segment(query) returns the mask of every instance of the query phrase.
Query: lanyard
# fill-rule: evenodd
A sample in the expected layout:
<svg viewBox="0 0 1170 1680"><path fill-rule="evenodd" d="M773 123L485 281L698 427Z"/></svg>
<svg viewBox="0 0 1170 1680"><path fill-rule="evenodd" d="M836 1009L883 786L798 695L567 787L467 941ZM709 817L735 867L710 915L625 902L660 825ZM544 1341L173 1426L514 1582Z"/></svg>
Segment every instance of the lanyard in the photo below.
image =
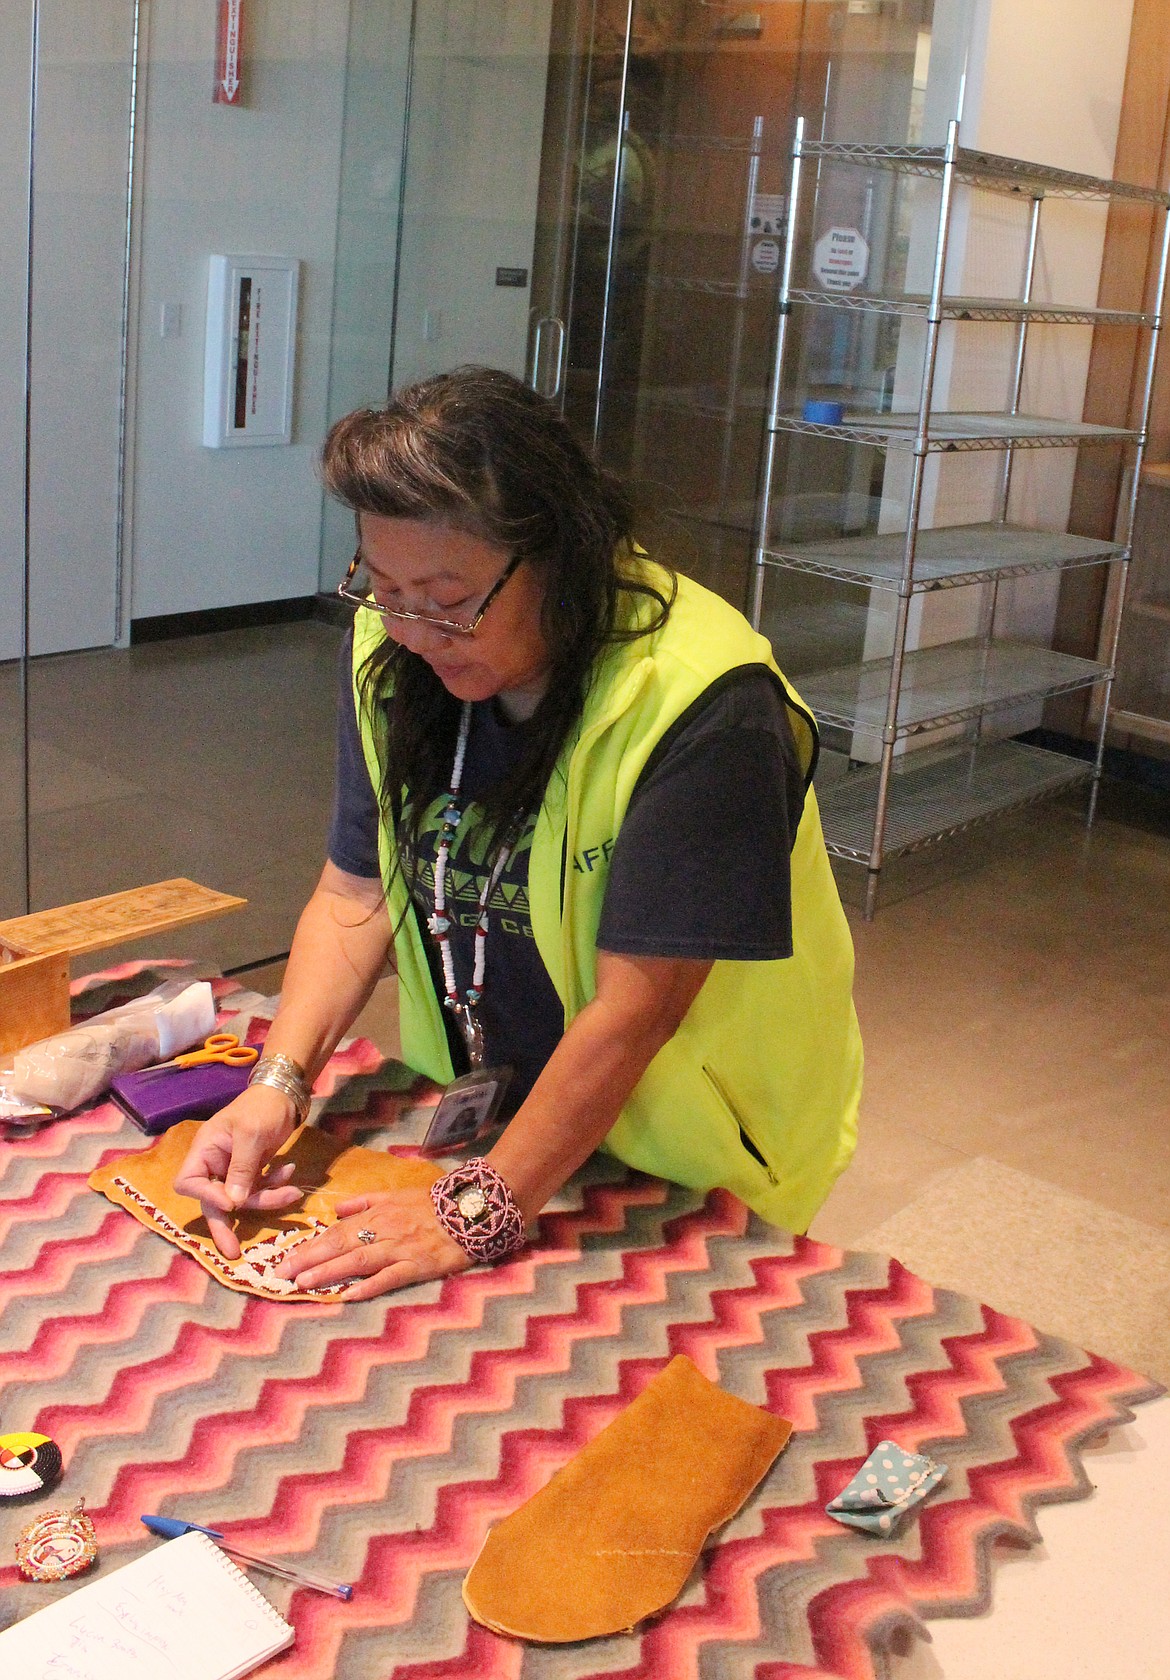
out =
<svg viewBox="0 0 1170 1680"><path fill-rule="evenodd" d="M440 830L435 863L434 911L427 924L437 944L441 960L446 993L443 1005L454 1014L474 1072L482 1067L484 1058L484 1037L476 1009L484 992L488 904L492 893L515 848L511 840L500 845L479 896L475 938L472 982L462 998L459 992L450 937L450 917L447 912L446 875L451 844L465 813L458 800L471 724L472 704L464 701L447 799L440 818Z"/></svg>

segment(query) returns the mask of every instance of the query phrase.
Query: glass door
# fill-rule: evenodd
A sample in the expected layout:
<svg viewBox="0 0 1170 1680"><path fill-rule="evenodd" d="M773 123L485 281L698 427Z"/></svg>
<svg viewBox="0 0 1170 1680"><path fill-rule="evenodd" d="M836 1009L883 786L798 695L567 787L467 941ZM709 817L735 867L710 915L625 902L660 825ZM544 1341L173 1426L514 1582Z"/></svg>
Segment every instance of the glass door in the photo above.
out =
<svg viewBox="0 0 1170 1680"><path fill-rule="evenodd" d="M576 171L590 58L592 0L420 0L391 14L384 0L352 0L360 29L351 24L338 234L329 402L330 418L384 398L387 391L467 362L504 368L563 399L568 313L571 301ZM324 509L321 582L326 590L339 580L352 553L352 519L328 503Z"/></svg>
<svg viewBox="0 0 1170 1680"><path fill-rule="evenodd" d="M750 13L722 0L416 0L413 13L395 273L386 293L392 387L468 362L506 367L558 401L580 438L634 486L644 540L738 603L745 597L781 247L789 146L795 114L809 114L820 127L833 67L841 81L862 20L875 38L865 63L884 62L889 20L855 17L849 0L771 0ZM339 573L348 557L348 532L336 533L324 571Z"/></svg>
<svg viewBox="0 0 1170 1680"><path fill-rule="evenodd" d="M631 340L621 297L609 308L610 278L626 264L641 186L633 159L646 149L636 136L625 148L631 160L621 174L625 231L615 226L617 137L630 96L627 0L474 0L415 0L405 101L396 254L392 281L383 290L389 342L389 383L393 388L467 362L506 368L560 402L587 441L598 440L605 345L621 379ZM342 224L339 246L339 275L360 229ZM397 113L389 111L380 128L391 133Z"/></svg>
<svg viewBox="0 0 1170 1680"><path fill-rule="evenodd" d="M417 0L394 309L391 384L396 387L467 362L496 366L555 388L558 332L547 320L556 315L547 284L541 297L532 283L539 214L552 188L551 223L555 231L564 219L554 184L568 181L562 152L566 135L550 134L545 112L549 102L554 23L554 0L473 0ZM557 17L557 35L574 22Z"/></svg>
<svg viewBox="0 0 1170 1680"><path fill-rule="evenodd" d="M558 401L580 438L636 488L642 530L679 565L743 600L779 252L777 240L791 121L802 91L820 105L834 6L777 0L748 15L721 2L680 5L669 0L512 0L496 5L417 0L405 134L399 246L393 303L391 384L395 386L468 361L509 368Z"/></svg>
<svg viewBox="0 0 1170 1680"><path fill-rule="evenodd" d="M673 0L559 0L553 10L534 253L529 372L539 388L556 395L575 430L635 491L643 540L738 603L745 591L780 246L787 147L799 102L821 108L834 19L846 9L802 0L773 0L751 13L719 0L684 5Z"/></svg>
<svg viewBox="0 0 1170 1680"><path fill-rule="evenodd" d="M600 458L633 482L643 541L738 604L744 597L780 250L786 147L802 89L821 97L825 43L814 51L827 7L777 0L749 12L729 4L670 5L658 0L610 1L598 8L577 209L576 262L569 338L568 412L594 438Z"/></svg>

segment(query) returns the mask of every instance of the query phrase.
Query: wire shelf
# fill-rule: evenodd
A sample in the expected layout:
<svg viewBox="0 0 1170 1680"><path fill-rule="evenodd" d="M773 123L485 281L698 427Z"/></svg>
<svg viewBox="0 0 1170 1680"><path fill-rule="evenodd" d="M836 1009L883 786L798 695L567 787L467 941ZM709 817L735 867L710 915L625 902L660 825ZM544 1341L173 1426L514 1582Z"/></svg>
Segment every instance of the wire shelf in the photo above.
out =
<svg viewBox="0 0 1170 1680"><path fill-rule="evenodd" d="M900 689L896 735L900 738L1085 687L1113 675L1109 665L1027 644L998 642L987 645L974 639L914 650L905 656ZM884 658L807 675L799 681L800 692L820 724L883 735L892 670L892 659Z"/></svg>
<svg viewBox="0 0 1170 1680"><path fill-rule="evenodd" d="M956 152L955 176L968 184L1002 192L1023 192L1031 196L1056 196L1087 199L1123 199L1170 207L1170 194L1160 190L961 147ZM801 156L894 170L906 174L927 177L940 177L945 161L944 148L806 140L801 148Z"/></svg>
<svg viewBox="0 0 1170 1680"><path fill-rule="evenodd" d="M780 284L765 423L767 430L751 577L753 623L766 616L770 573L787 570L850 586L854 593L839 612L815 590L803 616L820 620L817 646L849 647L835 628L881 589L902 600L889 657L798 674L801 688L821 724L852 737L867 765L826 789L820 801L830 853L868 865L865 918L876 910L878 878L885 856L906 853L1100 773L1095 764L1006 741L981 743L980 718L998 713L1001 734L1010 730L1013 713L1056 695L1095 687L1108 709L1113 669L1103 662L983 637L905 652L908 596L1060 569L1120 563L1119 585L1131 553L1132 505L1115 496L1119 541L1029 530L1004 519L1014 451L1106 445L1117 467L1141 469L1162 310L1170 217L1164 229L1157 302L1147 286L1129 309L1037 299L1032 292L1043 202L1047 196L1170 207L1170 192L959 146L959 123L948 122L946 147L811 139L800 118L793 147L787 235L808 224L800 187L806 173L820 194L824 162L931 178L942 190L911 194L924 241L933 210L935 282L929 293L876 272L856 288L837 289L842 276L809 272L810 254L802 245L800 285ZM1104 425L1086 419L1018 412L1028 329L1036 324L1123 327L1145 342L1145 392L1140 423ZM1021 296L943 295L942 271L957 202L951 183L1014 197L1030 219ZM1006 412L935 410L943 321L1015 324L1015 371L1005 394ZM923 469L928 456L981 451L1001 457L1000 519L922 530ZM845 329L864 314L920 320L927 330L914 336L922 383L921 402L899 395L896 413L887 410L886 342ZM903 528L895 532L876 500L882 475L869 450L909 455L915 467L901 493ZM792 305L834 312L841 332L825 343ZM776 448L782 434L855 446L847 458L815 446ZM789 623L784 634L812 647L805 623ZM825 495L851 461L847 488ZM862 363L850 382L843 370L861 354ZM798 365L790 366L789 340L795 340Z"/></svg>
<svg viewBox="0 0 1170 1680"><path fill-rule="evenodd" d="M910 754L899 761L891 778L884 844L884 856L904 855L1092 778L1092 764L1007 740L951 753ZM871 855L879 773L877 765L847 774L818 796L827 849L835 857L868 864Z"/></svg>
<svg viewBox="0 0 1170 1680"><path fill-rule="evenodd" d="M1030 324L1153 325L1156 317L1149 313L1006 299L955 296L944 299L941 306L942 319L977 322L1026 322ZM866 292L832 291L793 288L790 293L791 301L864 313L878 313L926 319L929 311L929 298L923 294L878 294Z"/></svg>
<svg viewBox="0 0 1170 1680"><path fill-rule="evenodd" d="M912 592L917 593L1050 570L1105 563L1125 556L1127 549L1122 544L1069 534L1039 531L998 522L923 529L917 534ZM780 569L810 573L867 587L896 590L901 582L905 544L904 533L858 536L829 541L772 547L764 553L766 562Z"/></svg>
<svg viewBox="0 0 1170 1680"><path fill-rule="evenodd" d="M938 411L931 415L926 447L928 453L992 451L1014 448L1042 448L1071 447L1086 443L1110 443L1136 441L1141 434L1134 430L1024 414ZM774 430L828 437L883 448L914 448L918 423L917 412L847 415L840 425L823 425L805 421L795 413L776 415Z"/></svg>

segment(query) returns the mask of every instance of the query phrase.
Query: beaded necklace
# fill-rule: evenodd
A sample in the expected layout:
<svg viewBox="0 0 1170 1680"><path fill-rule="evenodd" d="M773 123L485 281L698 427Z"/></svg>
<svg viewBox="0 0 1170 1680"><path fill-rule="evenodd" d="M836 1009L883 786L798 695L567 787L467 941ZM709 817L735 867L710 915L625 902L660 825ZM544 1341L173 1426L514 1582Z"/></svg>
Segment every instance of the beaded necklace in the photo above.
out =
<svg viewBox="0 0 1170 1680"><path fill-rule="evenodd" d="M455 1015L473 1071L483 1066L484 1038L476 1009L484 992L488 904L492 893L514 850L514 841L506 840L499 848L479 896L475 936L472 982L463 998L459 992L450 937L451 917L447 914L446 875L451 844L465 813L458 800L472 717L472 702L464 701L446 804L441 814L435 865L434 910L427 924L439 949L446 993L443 1005Z"/></svg>

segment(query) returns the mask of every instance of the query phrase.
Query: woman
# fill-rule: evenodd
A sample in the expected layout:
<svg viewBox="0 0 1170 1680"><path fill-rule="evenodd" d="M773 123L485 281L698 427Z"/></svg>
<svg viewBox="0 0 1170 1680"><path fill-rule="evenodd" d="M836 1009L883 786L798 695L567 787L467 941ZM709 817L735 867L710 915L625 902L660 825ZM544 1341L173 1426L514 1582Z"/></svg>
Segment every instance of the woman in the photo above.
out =
<svg viewBox="0 0 1170 1680"><path fill-rule="evenodd" d="M816 728L775 667L768 644L723 600L654 563L633 545L626 493L600 472L550 405L508 374L469 367L421 383L336 425L324 446L326 487L357 514L359 548L341 593L359 601L341 692L337 803L324 873L297 927L278 1013L247 1092L202 1127L176 1185L200 1200L219 1248L235 1256L234 1211L292 1205L299 1193L266 1165L308 1107L308 1085L365 1002L391 952L399 976L403 1056L410 1066L443 1083L480 1070L455 1092L457 1110L498 1095L510 1065L505 1125L480 1166L453 1170L438 1186L341 1204L338 1222L283 1267L303 1288L353 1278L344 1298L361 1299L512 1252L545 1202L601 1143L629 1164L701 1189L725 1185L770 1221L802 1231L852 1153L862 1065L851 995L852 951L811 794Z"/></svg>

